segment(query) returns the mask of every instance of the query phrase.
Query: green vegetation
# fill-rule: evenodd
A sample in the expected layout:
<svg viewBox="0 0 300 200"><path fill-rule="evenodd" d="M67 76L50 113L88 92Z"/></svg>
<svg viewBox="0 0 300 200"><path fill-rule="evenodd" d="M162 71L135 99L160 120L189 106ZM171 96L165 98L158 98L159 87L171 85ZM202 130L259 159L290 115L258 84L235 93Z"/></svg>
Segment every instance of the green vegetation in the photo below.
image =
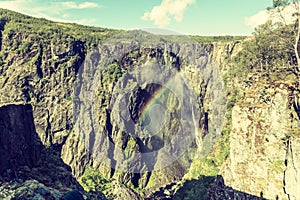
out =
<svg viewBox="0 0 300 200"><path fill-rule="evenodd" d="M270 21L258 27L255 31L253 38L243 42L242 49L232 60L233 64L229 72L229 76L240 77L244 78L251 73L267 73L269 74L278 71L291 71L295 72L297 68L297 60L295 54L291 45L293 31L291 26L285 26L279 23L274 24Z"/></svg>
<svg viewBox="0 0 300 200"><path fill-rule="evenodd" d="M299 52L299 43L300 31L299 27L300 21L299 4L298 0L273 0L273 7L268 8L270 12L275 20L269 21L255 29L254 38L245 44L243 50L236 58L236 64L242 64L247 70L274 71L280 69L285 69L292 70L296 73L300 73ZM294 9L290 11L290 16L284 13L285 6L287 6L290 5ZM287 19L293 16L294 20ZM237 66L241 68L241 65Z"/></svg>
<svg viewBox="0 0 300 200"><path fill-rule="evenodd" d="M110 91L110 87L112 87L125 72L125 70L116 62L112 62L112 63L102 68L104 69L101 72L101 84L99 88L98 89L98 95L101 99L100 103L101 103L100 107L106 106L108 103L111 95L109 91Z"/></svg>
<svg viewBox="0 0 300 200"><path fill-rule="evenodd" d="M285 160L273 160L275 161L271 161L271 163L270 168L280 173L283 173L285 168L286 168L284 161Z"/></svg>
<svg viewBox="0 0 300 200"><path fill-rule="evenodd" d="M299 132L300 126L300 122L299 122L295 120L296 121L291 122L290 124L286 126L287 132L289 134L285 135L287 136L287 139L291 137L294 138L298 137L299 139L300 135L300 130Z"/></svg>
<svg viewBox="0 0 300 200"><path fill-rule="evenodd" d="M5 23L4 35L6 34L10 35L15 34L15 30L17 30L25 35L28 34L34 34L35 36L31 41L36 41L40 39L47 41L53 39L59 40L61 44L62 43L67 40L78 40L85 41L87 46L97 44L104 39L112 35L120 32L119 30L105 29L107 28L91 27L85 26L72 23L64 23L54 22L47 20L43 18L36 18L28 16L15 12L4 9L0 9L0 21L3 26ZM26 50L30 46L30 42L27 41L28 44L25 44L21 46ZM19 46L17 42L21 43L22 40L16 41L16 47ZM68 37L64 37L67 35Z"/></svg>
<svg viewBox="0 0 300 200"><path fill-rule="evenodd" d="M211 153L203 158L199 158L193 162L188 174L185 175L182 187L186 190L178 190L176 195L183 196L187 199L192 199L195 197L203 197L207 188L208 184L202 177L213 177L217 175L221 167L224 163L230 152L230 134L232 127L232 109L237 103L241 103L244 95L243 86L236 83L252 84L258 80L251 78L256 75L260 81L264 81L260 84L263 89L265 84L272 84L279 80L287 80L291 82L299 81L296 69L297 67L297 60L292 47L288 41L293 41L293 36L292 27L276 23L267 22L256 29L254 36L241 42L242 48L234 57L229 57L225 60L226 70L223 76L226 88L227 98L225 119L222 132ZM244 38L211 38L195 37L200 42L217 42L215 41L228 42ZM275 162L271 167L275 170L281 170L281 162ZM193 182L193 178L198 180L191 187L189 183ZM275 35L279 35L281 39L274 40ZM297 131L295 128L289 132L293 134ZM193 189L196 184L197 189ZM188 190L189 192L184 192Z"/></svg>
<svg viewBox="0 0 300 200"><path fill-rule="evenodd" d="M278 39L285 40L286 43L289 43L289 47L294 51L296 62L296 71L300 73L300 64L299 51L300 27L300 7L299 0L273 0L273 5L269 10L277 20L279 20L282 25L287 29L287 26L290 31L290 36L291 38L287 40L279 34L277 38L273 39ZM285 8L288 6L293 9L289 11L290 15L291 16L288 16L284 13L286 13ZM289 19L289 18L293 17L293 20Z"/></svg>
<svg viewBox="0 0 300 200"><path fill-rule="evenodd" d="M173 198L175 200L192 200L196 199L200 200L205 199L205 196L210 185L211 184L212 184L215 178L216 177L210 176L202 176L196 180L194 179L190 180L185 182L181 188L177 191Z"/></svg>
<svg viewBox="0 0 300 200"><path fill-rule="evenodd" d="M227 158L230 152L230 132L232 128L232 122L231 115L233 106L237 102L240 97L237 92L230 92L231 88L227 88L228 97L227 104L226 103L227 108L225 116L226 116L221 134L213 148L213 151L204 157L200 158L194 160L188 172L184 177L183 183L180 187L178 191L176 192L175 199L205 199L205 195L210 184L212 184L214 179L218 174L222 165L223 165Z"/></svg>
<svg viewBox="0 0 300 200"><path fill-rule="evenodd" d="M62 184L61 181L56 181L55 184L57 188L60 188L64 186Z"/></svg>
<svg viewBox="0 0 300 200"><path fill-rule="evenodd" d="M125 157L128 158L134 158L134 153L135 153L134 151L136 147L136 142L134 138L130 136L129 137L125 150L124 148ZM127 161L130 162L130 160Z"/></svg>
<svg viewBox="0 0 300 200"><path fill-rule="evenodd" d="M117 64L119 63L114 62L113 63L105 67L102 74L103 74L103 82L111 82L109 83L117 82L118 79L124 74L125 70L121 68L122 67Z"/></svg>
<svg viewBox="0 0 300 200"><path fill-rule="evenodd" d="M190 37L196 41L196 42L201 43L205 43L222 42L230 42L242 40L246 38L246 36L230 36L226 35L228 36L192 36Z"/></svg>
<svg viewBox="0 0 300 200"><path fill-rule="evenodd" d="M100 171L90 168L85 170L84 174L80 177L79 182L83 187L86 191L99 191L104 193L105 194L110 193L112 188L110 180L104 178L100 172Z"/></svg>

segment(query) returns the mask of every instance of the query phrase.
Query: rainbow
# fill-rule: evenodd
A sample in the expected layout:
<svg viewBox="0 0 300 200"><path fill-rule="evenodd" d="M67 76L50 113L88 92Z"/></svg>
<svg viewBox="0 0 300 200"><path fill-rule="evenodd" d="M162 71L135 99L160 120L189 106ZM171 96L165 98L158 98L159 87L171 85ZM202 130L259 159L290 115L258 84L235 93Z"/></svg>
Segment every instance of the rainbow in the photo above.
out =
<svg viewBox="0 0 300 200"><path fill-rule="evenodd" d="M142 108L140 113L141 113L137 120L138 123L141 124L142 124L142 123L146 118L147 114L150 110L153 105L155 105L158 100L165 92L169 90L167 87L162 86L154 92L152 96L146 103Z"/></svg>

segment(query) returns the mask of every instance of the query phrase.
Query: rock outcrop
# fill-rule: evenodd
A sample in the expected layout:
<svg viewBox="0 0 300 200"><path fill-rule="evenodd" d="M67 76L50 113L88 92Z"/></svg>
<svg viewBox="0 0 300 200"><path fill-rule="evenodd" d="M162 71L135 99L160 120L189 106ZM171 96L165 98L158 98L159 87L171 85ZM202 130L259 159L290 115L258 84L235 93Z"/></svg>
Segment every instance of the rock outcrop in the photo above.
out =
<svg viewBox="0 0 300 200"><path fill-rule="evenodd" d="M236 103L232 110L232 129L230 133L230 151L229 158L221 174L224 178L225 184L230 186L237 190L243 191L258 196L262 196L268 199L296 199L300 197L299 190L299 153L299 119L294 108L295 100L299 99L299 89L297 83L283 80L276 83L269 82L265 85L266 79L262 78L245 89L244 97Z"/></svg>
<svg viewBox="0 0 300 200"><path fill-rule="evenodd" d="M71 169L66 165L62 161L56 154L49 149L45 149L40 140L36 132L33 117L31 105L16 105L13 104L0 107L0 142L1 146L0 151L0 159L1 163L0 168L0 199L52 199L59 200L70 190L76 189L82 192L87 198L98 199L106 199L101 193L85 193L83 189L71 174Z"/></svg>
<svg viewBox="0 0 300 200"><path fill-rule="evenodd" d="M36 133L34 123L32 109L31 105L8 105L6 106L0 107L0 164L0 172L1 174L8 170L8 171L12 171L21 166L27 166L32 167L37 165L39 161L41 152L41 144L39 144L39 139Z"/></svg>

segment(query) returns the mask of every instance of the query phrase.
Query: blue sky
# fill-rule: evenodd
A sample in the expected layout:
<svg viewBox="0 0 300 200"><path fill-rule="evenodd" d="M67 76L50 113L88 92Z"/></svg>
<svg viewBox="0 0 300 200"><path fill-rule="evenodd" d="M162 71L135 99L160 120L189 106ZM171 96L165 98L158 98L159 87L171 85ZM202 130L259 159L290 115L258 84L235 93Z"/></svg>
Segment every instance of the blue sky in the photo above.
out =
<svg viewBox="0 0 300 200"><path fill-rule="evenodd" d="M9 9L33 16L38 17L43 17L54 21L73 22L81 24L120 29L129 29L158 28L171 30L182 34L205 35L249 35L254 31L254 26L265 21L266 15L265 8L272 5L272 0L97 0L82 0L56 0L52 1L34 0L0 0L0 7Z"/></svg>

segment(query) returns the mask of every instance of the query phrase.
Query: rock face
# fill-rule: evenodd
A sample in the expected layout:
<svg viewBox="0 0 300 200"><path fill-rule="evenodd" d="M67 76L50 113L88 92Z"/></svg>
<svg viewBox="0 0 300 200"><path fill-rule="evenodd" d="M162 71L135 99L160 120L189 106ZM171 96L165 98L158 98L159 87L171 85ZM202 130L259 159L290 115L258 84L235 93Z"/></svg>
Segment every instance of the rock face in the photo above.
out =
<svg viewBox="0 0 300 200"><path fill-rule="evenodd" d="M52 200L71 199L73 200L72 196L66 196L71 192L69 188L59 188L55 187L47 186L37 180L31 179L23 182L24 181L16 180L12 180L9 182L1 183L0 188L0 198L3 199L35 199L46 200L50 199ZM89 199L106 200L105 196L102 194L94 192L86 193L83 191L77 195L81 194L80 197L83 193L83 198L85 199ZM71 191L75 191L79 192L78 190L73 190Z"/></svg>
<svg viewBox="0 0 300 200"><path fill-rule="evenodd" d="M46 150L40 141L35 129L31 105L8 105L0 107L0 155L0 170L0 199L52 199L59 200L69 191L73 189L77 189L83 192L83 188L78 183L72 175L69 167L64 164L61 159L49 150ZM87 198L105 199L105 197L100 193L84 193Z"/></svg>
<svg viewBox="0 0 300 200"><path fill-rule="evenodd" d="M20 166L24 166L26 165L32 167L36 165L40 157L41 152L41 148L38 144L38 137L36 133L34 124L33 120L32 107L29 105L8 105L0 108L0 159L0 173L2 173L6 170L13 170Z"/></svg>
<svg viewBox="0 0 300 200"><path fill-rule="evenodd" d="M1 32L1 59L2 61L0 71L1 92L0 105L13 103L24 104L31 104L33 107L33 114L36 127L36 131L41 139L42 143L48 146L55 144L59 146L63 143L72 126L71 120L72 110L67 108L72 107L71 96L75 74L84 58L84 54L85 48L83 42L69 35L57 33L55 29L50 36L45 32L28 31L32 28L28 26L21 31L16 30L14 26L17 15L1 10L3 30ZM26 17L21 17L24 21L31 20ZM44 24L48 22L40 22Z"/></svg>
<svg viewBox="0 0 300 200"><path fill-rule="evenodd" d="M98 168L105 176L116 179L133 187L146 188L150 191L154 191L170 183L181 179L189 167L189 160L191 155L179 159L183 153L181 149L186 150L192 146L191 154L199 153L204 155L211 150L201 148L202 139L210 146L220 133L225 112L225 92L223 83L217 68L212 61L214 46L210 44L205 45L182 41L174 44L172 40L160 42L156 37L142 33L129 33L113 37L87 55L83 66L79 71L79 80L75 82L75 107L74 114L78 117L73 130L75 134L70 135L62 149L62 159L72 167L77 177L82 172L84 167L92 164L93 168ZM161 149L167 151L171 156L166 156ZM145 47L150 40L152 48ZM167 123L162 126L160 124L164 119ZM153 169L160 170L152 173ZM190 133L195 134L194 136L187 135ZM94 91L99 91L97 96ZM166 114L161 114L164 110ZM188 133L184 136L180 135Z"/></svg>
<svg viewBox="0 0 300 200"><path fill-rule="evenodd" d="M18 198L35 199L53 199L57 200L61 199L64 195L58 190L53 189L55 188L49 188L35 180L28 180L23 183L21 183L21 184L17 182L13 183L7 183L1 184L0 189L0 197L4 199L14 199Z"/></svg>
<svg viewBox="0 0 300 200"><path fill-rule="evenodd" d="M19 16L20 20L15 20L18 14L2 11L1 48L0 104L6 104L16 102L24 104L29 102L32 106L36 131L44 145L56 149L67 164L71 166L74 175L78 177L82 175L87 167L92 167L97 169L108 178L112 178L131 187L147 188L152 192L169 183L180 180L188 168L194 153L206 154L221 131L226 102L224 86L217 66L213 64L214 44L196 44L187 37L179 37L174 39L162 38L140 32L123 33L104 41L97 46L99 40L93 45L87 46L90 37L81 36L81 32L76 34L69 32L73 27L35 19L45 30L38 30L30 25L32 18ZM164 130L155 137L147 137L157 131L154 122L144 129L145 137L140 140L132 136L130 124L124 123L124 119L131 121L135 131L140 124L148 125L149 116L157 123L162 120L154 118L162 110L168 108ZM140 82L136 74L136 80L129 77L139 72L139 66L159 66L158 71L152 70L152 78L160 77L160 84L154 83L149 79ZM143 117L140 108L147 108L149 101L160 91L168 87L175 91L164 93L154 107L149 109ZM167 160L156 152L169 143L167 151L172 151L175 158L182 156L179 161ZM187 141L178 146L179 137L178 132L194 134L194 140L184 137ZM160 171L151 174L149 169L162 166L162 163L174 163ZM130 92L124 108L117 107L123 105L119 95L125 92ZM190 147L194 149L183 157L180 149ZM155 156L141 157L141 153L154 152ZM208 148L200 149L202 140L206 141ZM173 78L169 85L165 85L166 77ZM20 31L14 27L28 24ZM118 116L125 116L120 123ZM93 156L93 148L99 151ZM115 170L126 166L127 170ZM144 173L136 173L136 169L140 170ZM144 92L148 94L147 98L143 97ZM84 27L79 27L82 31L86 31ZM122 112L128 110L130 114ZM121 149L120 155L117 149ZM182 111L187 108L188 112Z"/></svg>
<svg viewBox="0 0 300 200"><path fill-rule="evenodd" d="M299 172L300 162L299 164L300 154L300 142L299 138L295 138L297 139L292 139L288 142L287 146L286 163L286 167L284 173L284 189L285 193L289 199L297 199L300 197L299 186L299 179L300 177Z"/></svg>
<svg viewBox="0 0 300 200"><path fill-rule="evenodd" d="M10 105L0 108L0 173L19 166L15 174L25 180L15 186L4 185L3 190L10 194L19 187L31 185L34 191L40 187L55 187L52 196L60 196L55 192L62 187L81 189L62 160L71 167L73 175L79 178L89 168L97 169L105 178L113 180L113 195L121 199L125 196L134 199L145 197L156 198L155 194L159 194L161 199L172 196L175 182L180 181L194 162L197 167L195 156L201 161L202 157L210 153L222 132L224 117L231 124L228 142L230 147L226 162L221 169L222 181L218 178L209 193L211 199L227 196L231 198L246 198L299 199L300 153L299 127L300 112L299 83L287 80L267 81L258 76L247 82L240 81L237 77L231 77L232 81L243 95L232 108L226 105L226 91L221 74L227 70L225 58L234 55L239 47L236 42L228 44L199 44L186 37L161 37L137 31L121 32L51 22L41 19L35 19L7 11L1 10L0 31L0 105L15 104L29 104L33 106ZM54 154L42 153L41 165L35 167L40 153L39 148L33 144L39 139L48 148L54 150ZM213 159L207 159L208 163L199 166L218 166ZM25 173L38 182L27 182Z"/></svg>
<svg viewBox="0 0 300 200"><path fill-rule="evenodd" d="M223 177L221 176L217 176L214 183L212 184L214 185L210 187L204 199L206 200L225 199L244 199L259 200L263 200L265 199L261 196L263 195L261 192L260 196L261 195L260 197L245 193L246 192L238 191L236 190L231 187L225 185L224 182Z"/></svg>
<svg viewBox="0 0 300 200"><path fill-rule="evenodd" d="M259 81L254 84L245 90L245 97L234 106L232 112L232 130L230 134L230 151L229 158L226 165L221 173L225 180L225 184L232 187L237 190L244 191L257 196L262 196L268 199L297 199L300 197L299 190L299 149L299 119L293 105L295 100L299 99L299 91L296 85L290 85L284 82L276 84L271 87L269 85L264 88L260 86L261 82Z"/></svg>

